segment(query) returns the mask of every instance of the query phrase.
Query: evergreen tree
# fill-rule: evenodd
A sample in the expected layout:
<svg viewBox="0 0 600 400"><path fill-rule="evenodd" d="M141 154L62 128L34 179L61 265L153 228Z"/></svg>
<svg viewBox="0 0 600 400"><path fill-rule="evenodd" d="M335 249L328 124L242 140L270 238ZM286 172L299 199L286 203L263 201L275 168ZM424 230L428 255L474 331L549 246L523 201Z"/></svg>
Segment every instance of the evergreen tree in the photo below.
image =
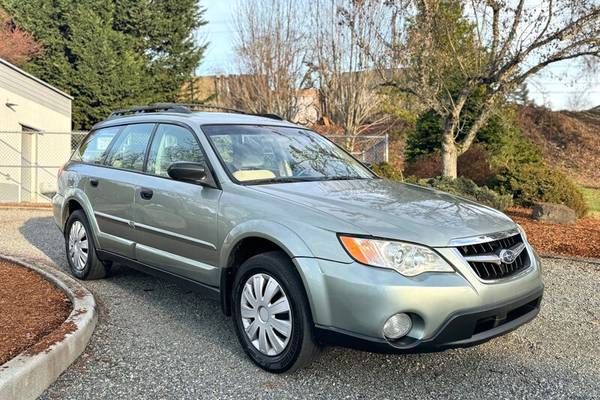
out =
<svg viewBox="0 0 600 400"><path fill-rule="evenodd" d="M81 0L74 2L67 0L30 0L25 2L20 0L0 0L0 5L7 9L23 27L31 32L44 47L44 55L25 65L25 69L74 96L73 125L75 129L86 129L107 116L110 110L130 105L174 100L182 85L195 70L201 59L205 47L197 44L193 36L196 29L205 23L202 17L203 11L195 0Z"/></svg>
<svg viewBox="0 0 600 400"><path fill-rule="evenodd" d="M146 71L152 78L151 91L163 95L156 100L175 100L183 84L198 65L202 57L205 46L199 46L193 35L197 28L206 24L202 17L204 10L199 7L197 0L115 0L116 10L113 26L115 30L122 32L134 38L137 51L146 57Z"/></svg>
<svg viewBox="0 0 600 400"><path fill-rule="evenodd" d="M532 105L533 101L531 100L529 91L526 81L516 87L514 91L508 95L508 101L512 102L519 105Z"/></svg>

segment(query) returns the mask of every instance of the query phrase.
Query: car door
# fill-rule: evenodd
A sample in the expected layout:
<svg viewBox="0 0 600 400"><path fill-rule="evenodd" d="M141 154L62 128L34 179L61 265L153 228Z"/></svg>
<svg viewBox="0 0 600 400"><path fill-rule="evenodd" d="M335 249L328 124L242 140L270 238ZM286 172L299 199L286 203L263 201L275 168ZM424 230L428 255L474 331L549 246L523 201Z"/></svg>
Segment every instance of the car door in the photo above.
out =
<svg viewBox="0 0 600 400"><path fill-rule="evenodd" d="M222 190L197 184L172 180L167 173L167 169L172 163L180 161L206 163L206 158L194 132L182 126L171 124L159 124L152 141L147 160L146 174L138 178L134 204L135 210L136 258L141 262L164 270L168 272L216 287L219 283L218 255L217 250L217 209Z"/></svg>
<svg viewBox="0 0 600 400"><path fill-rule="evenodd" d="M97 161L104 166L90 166L84 184L85 192L90 201L99 230L98 239L101 249L127 257L134 258L133 208L135 195L136 183L143 169L145 153L155 124L132 124L123 127L107 129L119 129L119 133L113 140L103 159Z"/></svg>

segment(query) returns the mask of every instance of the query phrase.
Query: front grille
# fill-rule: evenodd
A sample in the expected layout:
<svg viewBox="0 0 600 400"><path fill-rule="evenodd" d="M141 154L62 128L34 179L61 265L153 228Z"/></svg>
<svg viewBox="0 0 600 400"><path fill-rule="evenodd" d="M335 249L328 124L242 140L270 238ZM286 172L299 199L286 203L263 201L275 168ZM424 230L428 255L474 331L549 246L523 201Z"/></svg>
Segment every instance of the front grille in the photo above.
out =
<svg viewBox="0 0 600 400"><path fill-rule="evenodd" d="M513 262L507 263L500 259L501 250L506 250L513 249L524 243L521 235L517 233L515 235L492 241L481 243L458 246L459 251L480 278L486 280L495 280L505 278L515 274L529 267L531 263L527 249L523 249ZM489 262L494 259L498 260L495 262Z"/></svg>

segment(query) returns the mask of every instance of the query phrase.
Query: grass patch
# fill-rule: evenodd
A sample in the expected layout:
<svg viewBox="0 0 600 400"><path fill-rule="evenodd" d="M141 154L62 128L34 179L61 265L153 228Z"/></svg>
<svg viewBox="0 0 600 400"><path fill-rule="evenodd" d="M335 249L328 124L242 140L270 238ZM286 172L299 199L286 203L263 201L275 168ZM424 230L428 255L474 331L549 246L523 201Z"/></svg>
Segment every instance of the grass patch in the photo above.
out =
<svg viewBox="0 0 600 400"><path fill-rule="evenodd" d="M596 218L600 218L600 189L588 188L581 188L582 193L585 201L590 212L590 216Z"/></svg>

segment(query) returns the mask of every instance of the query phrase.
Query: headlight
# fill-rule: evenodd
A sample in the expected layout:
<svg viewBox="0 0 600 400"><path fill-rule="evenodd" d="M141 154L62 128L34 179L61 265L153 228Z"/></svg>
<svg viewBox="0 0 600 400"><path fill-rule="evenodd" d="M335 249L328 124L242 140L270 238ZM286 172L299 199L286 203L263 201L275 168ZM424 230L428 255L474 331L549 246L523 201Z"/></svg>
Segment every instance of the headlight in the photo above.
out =
<svg viewBox="0 0 600 400"><path fill-rule="evenodd" d="M346 236L340 236L340 240L343 246L353 259L361 263L372 266L393 269L401 274L409 277L418 275L425 272L454 272L454 270L444 259L435 252L429 248L404 242L370 239Z"/></svg>

